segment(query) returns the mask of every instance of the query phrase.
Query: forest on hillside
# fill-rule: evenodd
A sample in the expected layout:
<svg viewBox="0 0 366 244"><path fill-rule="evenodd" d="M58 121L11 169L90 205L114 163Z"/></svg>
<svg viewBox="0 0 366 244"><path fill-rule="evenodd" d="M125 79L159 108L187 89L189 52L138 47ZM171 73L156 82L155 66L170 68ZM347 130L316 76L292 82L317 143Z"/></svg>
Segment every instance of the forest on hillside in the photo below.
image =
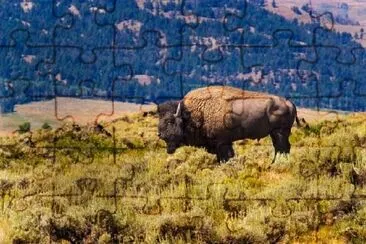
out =
<svg viewBox="0 0 366 244"><path fill-rule="evenodd" d="M269 136L259 142L252 140L237 141L234 145L236 156L225 163L217 163L216 156L201 148L183 146L171 155L167 155L165 143L157 137L157 116L152 113L136 113L122 116L109 123L84 126L68 123L58 128L47 126L35 131L24 125L13 137L0 137L0 242L7 243L227 243L366 243L366 207L365 203L366 183L366 132L365 115L353 114L330 120L322 120L310 123L308 127L293 128L290 140L292 146L290 155L280 155L272 165L273 147Z"/></svg>
<svg viewBox="0 0 366 244"><path fill-rule="evenodd" d="M95 0L71 3L61 2L34 1L31 9L26 11L17 3L3 2L0 7L1 18L8 23L1 26L2 35L0 52L3 57L0 61L0 107L2 112L12 112L15 104L50 99L59 96L127 101L140 103L179 99L191 89L214 84L232 85L246 89L265 91L294 99L297 105L305 107L363 111L366 106L366 92L364 63L366 59L364 51L359 44L353 41L351 34L331 32L332 16L327 15L313 16L313 23L305 24L287 20L266 10L255 4L235 0L227 1L188 1L183 5L178 5L172 1L157 8L150 1L146 1L142 9L134 0L130 0L114 5L96 5Z"/></svg>

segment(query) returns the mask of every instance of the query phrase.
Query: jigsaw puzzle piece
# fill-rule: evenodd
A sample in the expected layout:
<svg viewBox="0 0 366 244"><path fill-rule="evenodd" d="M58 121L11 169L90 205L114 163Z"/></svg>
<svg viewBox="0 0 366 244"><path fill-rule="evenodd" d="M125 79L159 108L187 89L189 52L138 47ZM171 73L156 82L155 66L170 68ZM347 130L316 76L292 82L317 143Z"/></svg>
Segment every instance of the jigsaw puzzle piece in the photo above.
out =
<svg viewBox="0 0 366 244"><path fill-rule="evenodd" d="M251 8L255 7L245 1L241 2L232 2L228 3L223 1L217 1L215 2L200 2L194 7L187 8L195 14L198 20L197 25L193 26L188 26L182 30L182 39L180 47L184 49L189 46L193 49L201 48L201 59L210 64L217 64L224 61L224 57L230 56L232 51L236 49L242 53L248 50L244 49L257 48L253 53L259 50L263 50L271 47L272 39L262 35L258 35L255 27L257 23L251 21L247 14L247 8ZM241 60L243 68L242 72L248 73L248 69L257 66L261 66L262 62L257 63L258 59L262 61L264 59L254 58L247 56L249 59L241 57ZM180 52L185 52L185 49Z"/></svg>
<svg viewBox="0 0 366 244"><path fill-rule="evenodd" d="M25 77L29 79L36 79L37 75L35 71L36 66L39 61L45 59L51 59L53 54L52 51L52 47L48 46L38 46L29 44L30 36L30 32L27 30L17 30L12 32L10 36L12 44L11 46L4 48L0 48L0 53L3 58L1 59L0 63L3 68L0 73L1 77L8 79L12 79L18 77Z"/></svg>
<svg viewBox="0 0 366 244"><path fill-rule="evenodd" d="M141 34L142 38L145 42L145 46L136 49L124 48L114 49L116 66L128 66L133 71L129 77L116 81L114 89L114 99L121 101L133 101L141 103L148 101L157 102L172 99L180 99L183 95L182 93L180 76L176 73L164 69L165 62L168 58L170 53L174 53L171 55L177 55L174 48L159 47L161 34L160 32L152 31L148 31ZM159 87L164 87L164 90L160 89Z"/></svg>
<svg viewBox="0 0 366 244"><path fill-rule="evenodd" d="M29 91L31 84L31 80L26 78L21 77L17 77L13 79L5 79L1 81L1 85L2 89L0 91L0 100L4 101L4 100L12 98L14 99L14 102L16 102L16 98L18 97L22 99L22 100L18 102L26 102L27 100L27 96L29 95Z"/></svg>
<svg viewBox="0 0 366 244"><path fill-rule="evenodd" d="M356 60L354 64L353 64L349 67L351 70L353 80L355 84L353 91L355 97L360 97L360 99L355 101L356 103L359 102L358 108L362 108L362 103L365 96L366 98L366 84L363 80L366 74L365 73L365 69L364 69L360 67L364 67L365 63L364 61L366 56L366 53L364 48L357 48L352 50Z"/></svg>
<svg viewBox="0 0 366 244"><path fill-rule="evenodd" d="M317 108L323 107L324 108L348 110L362 110L362 107L358 106L366 99L362 96L354 96L359 92L360 88L359 86L360 82L357 80L361 80L360 73L363 67L356 64L344 64L336 61L336 58L341 50L337 47L333 48L329 47L317 47L317 59L310 61L304 59L299 61L298 71L302 72L306 72L310 74L308 77L316 83L316 89L313 98L317 100ZM363 99L360 103L359 99Z"/></svg>
<svg viewBox="0 0 366 244"><path fill-rule="evenodd" d="M79 62L89 64L97 62L97 48L108 48L113 46L114 38L114 30L112 27L108 28L99 26L95 21L95 17L99 8L104 7L105 9L112 8L111 1L92 1L94 2L87 1L83 2L77 1L63 1L53 0L52 4L55 18L65 18L67 15L72 21L68 27L62 26L58 26L54 30L54 45L59 47L72 48L76 48L80 49ZM96 37L91 39L90 36Z"/></svg>
<svg viewBox="0 0 366 244"><path fill-rule="evenodd" d="M319 239L318 235L318 231L320 227L320 219L319 202L315 199L292 199L287 201L293 212L290 216L285 219L290 223L290 228L294 230L293 238L298 238L303 235L300 233L310 233L305 240L311 242L317 242Z"/></svg>
<svg viewBox="0 0 366 244"><path fill-rule="evenodd" d="M1 32L0 43L1 46L11 46L13 41L11 36L14 31L21 30L27 31L29 34L29 39L27 44L35 46L44 47L53 45L53 28L60 27L66 28L72 24L72 19L65 15L63 18L57 19L54 15L53 7L50 1L34 0L36 1L17 1L11 4L2 4L0 8L0 16L2 23L7 23L0 26L0 34Z"/></svg>
<svg viewBox="0 0 366 244"><path fill-rule="evenodd" d="M52 86L44 80L40 79L36 71L37 64L40 60L47 59L51 59L53 55L52 48L47 46L40 46L29 44L30 37L30 32L27 30L14 30L10 36L12 46L0 48L0 53L3 58L0 61L0 65L4 68L0 70L0 75L3 79L1 83L2 89L1 88L2 111L7 112L14 111L14 105L16 104L30 102L36 100L41 100L47 98L52 97ZM42 95L38 94L41 89L44 94ZM34 89L36 86L40 90Z"/></svg>
<svg viewBox="0 0 366 244"><path fill-rule="evenodd" d="M189 46L193 45L200 46L202 45L207 46L211 49L216 49L219 47L226 45L231 45L240 44L240 36L241 32L246 31L248 35L254 33L253 28L250 24L250 20L246 18L247 5L246 1L240 2L214 1L216 2L198 2L194 7L187 4L183 6L187 12L192 12L197 18L197 25L185 26L181 32L182 37L181 46Z"/></svg>
<svg viewBox="0 0 366 244"><path fill-rule="evenodd" d="M124 79L128 80L132 75L132 69L127 65L116 66L112 53L109 49L99 49L94 52L99 56L95 63L84 63L79 60L80 54L82 50L78 48L56 48L55 60L42 60L37 67L40 75L48 79L50 83L54 84L54 93L55 97L88 98L101 99L111 101L109 108L104 107L97 110L93 109L88 111L93 112L87 116L93 120L102 113L108 116L113 114L113 100L116 93L118 79ZM61 120L67 117L77 118L78 114L73 114L72 104L72 100L64 98L55 99L56 117ZM57 63L63 63L63 66L58 66ZM83 107L88 103L84 103ZM78 101L82 104L84 102Z"/></svg>
<svg viewBox="0 0 366 244"><path fill-rule="evenodd" d="M46 99L53 98L53 86L48 82L40 78L36 70L37 64L40 60L47 59L52 59L53 56L52 47L32 45L34 44L28 44L31 37L29 30L17 30L12 32L10 38L11 38L12 46L4 48L0 48L0 53L3 58L0 61L0 63L3 68L0 72L0 76L4 78L1 86L5 89L1 89L2 95L2 110L7 112L14 111L14 105L17 104Z"/></svg>
<svg viewBox="0 0 366 244"><path fill-rule="evenodd" d="M184 7L185 3L184 1L176 3L172 2L167 3L155 1L149 2L141 2L132 0L124 1L115 1L113 3L113 8L109 10L104 8L99 8L96 14L96 23L102 27L112 27L115 31L115 43L117 48L140 48L146 46L146 40L142 39L141 38L145 32L150 32L154 31L160 33L161 37L160 43L155 44L160 47L181 45L181 30L186 26L195 25L196 20L195 17L190 14L185 13Z"/></svg>
<svg viewBox="0 0 366 244"><path fill-rule="evenodd" d="M0 92L0 113L14 112L15 106L16 104L29 102L33 100L30 93L30 89L32 85L32 81L29 79L20 77L9 80L3 80L0 84L1 87Z"/></svg>
<svg viewBox="0 0 366 244"><path fill-rule="evenodd" d="M0 214L8 214L12 210L13 204L12 204L15 199L16 201L15 193L14 191L16 186L16 182L11 180L6 179L2 178L4 179L0 179Z"/></svg>
<svg viewBox="0 0 366 244"><path fill-rule="evenodd" d="M365 148L361 145L357 145L355 146L354 147L354 156L355 156L352 164L347 165L347 173L349 173L348 178L349 176L349 182L354 186L352 194L352 197L356 199L359 198L363 198L366 194L366 165ZM355 136L356 142L358 144L362 143L363 137L359 137L359 135Z"/></svg>
<svg viewBox="0 0 366 244"><path fill-rule="evenodd" d="M190 46L186 47L170 48L168 51L168 57L163 64L165 72L175 77L181 78L182 95L187 93L191 90L200 87L206 87L214 85L233 85L238 84L243 75L241 71L242 71L240 59L240 51L238 48L224 47L221 54L217 55L216 51L206 46ZM203 53L206 57L202 57ZM197 67L201 67L198 70Z"/></svg>
<svg viewBox="0 0 366 244"><path fill-rule="evenodd" d="M127 79L117 81L114 91L114 99L122 101L130 101L134 100L136 102L143 103L148 100L153 102L164 94L157 94L156 90L162 90L154 88L166 85L166 93L172 97L178 97L178 93L180 95L179 83L173 82L174 78L164 73L162 64L166 58L169 49L165 48L160 48L155 44L159 42L160 32L150 31L152 32L145 32L141 34L146 44L145 46L137 49L122 48L115 51L116 56L115 60L117 66L130 66L134 73Z"/></svg>
<svg viewBox="0 0 366 244"><path fill-rule="evenodd" d="M335 23L333 15L331 12L325 12L321 14L318 14L310 12L310 16L312 19L318 26L315 26L313 30L313 43L315 47L326 48L324 47L334 48L338 48L339 50L336 55L335 60L340 64L346 64L351 65L356 62L356 58L353 52L354 49L362 48L360 44L353 40L353 38L351 34L345 32L339 33L336 32L334 26Z"/></svg>
<svg viewBox="0 0 366 244"><path fill-rule="evenodd" d="M241 79L237 86L245 90L267 91L269 94L274 92L278 95L293 99L299 99L307 102L307 106L311 105L311 100L316 90L316 84L310 82L297 74L301 72L298 68L298 62L304 57L316 57L316 53L314 48L294 40L294 33L288 29L279 29L274 32L271 41L271 46L248 46L244 45L240 47L241 51L240 53L242 74ZM284 57L280 60L268 59L268 57ZM306 77L307 73L302 72L302 75ZM273 70L274 66L279 68Z"/></svg>

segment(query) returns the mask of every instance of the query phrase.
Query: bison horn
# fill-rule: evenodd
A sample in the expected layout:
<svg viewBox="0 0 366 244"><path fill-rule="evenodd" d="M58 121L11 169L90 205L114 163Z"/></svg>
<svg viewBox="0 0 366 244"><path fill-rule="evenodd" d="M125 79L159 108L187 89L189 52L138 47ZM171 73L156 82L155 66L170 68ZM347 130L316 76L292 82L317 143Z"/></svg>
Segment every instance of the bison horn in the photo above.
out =
<svg viewBox="0 0 366 244"><path fill-rule="evenodd" d="M358 170L355 166L354 168L354 164L352 167L354 172L359 175L360 173L359 168Z"/></svg>
<svg viewBox="0 0 366 244"><path fill-rule="evenodd" d="M179 117L181 113L181 102L179 102L177 109L177 110L174 116L177 117Z"/></svg>
<svg viewBox="0 0 366 244"><path fill-rule="evenodd" d="M276 149L275 152L274 157L271 163L272 164L276 161L277 151Z"/></svg>

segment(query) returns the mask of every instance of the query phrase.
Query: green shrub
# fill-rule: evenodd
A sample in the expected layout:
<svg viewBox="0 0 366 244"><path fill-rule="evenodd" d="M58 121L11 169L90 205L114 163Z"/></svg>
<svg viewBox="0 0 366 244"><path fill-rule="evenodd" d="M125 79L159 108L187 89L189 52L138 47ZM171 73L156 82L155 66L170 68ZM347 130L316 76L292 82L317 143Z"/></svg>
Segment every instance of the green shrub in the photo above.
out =
<svg viewBox="0 0 366 244"><path fill-rule="evenodd" d="M321 127L322 129L322 124L317 124L315 125L311 125L307 127L304 128L305 135L308 136L312 134L316 136L320 135Z"/></svg>
<svg viewBox="0 0 366 244"><path fill-rule="evenodd" d="M46 122L42 125L42 129L46 130L51 129L53 128Z"/></svg>
<svg viewBox="0 0 366 244"><path fill-rule="evenodd" d="M31 126L30 122L26 122L20 125L19 126L18 132L22 134L25 133L29 132L31 128Z"/></svg>

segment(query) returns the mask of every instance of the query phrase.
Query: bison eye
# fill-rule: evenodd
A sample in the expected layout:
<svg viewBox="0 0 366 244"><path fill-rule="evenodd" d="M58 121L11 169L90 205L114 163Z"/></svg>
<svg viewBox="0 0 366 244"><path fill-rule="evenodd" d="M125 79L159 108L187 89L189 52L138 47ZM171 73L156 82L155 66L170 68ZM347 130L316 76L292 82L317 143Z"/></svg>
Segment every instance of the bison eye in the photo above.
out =
<svg viewBox="0 0 366 244"><path fill-rule="evenodd" d="M169 125L173 125L175 122L175 120L170 120L172 119L166 121L168 122L165 122Z"/></svg>

